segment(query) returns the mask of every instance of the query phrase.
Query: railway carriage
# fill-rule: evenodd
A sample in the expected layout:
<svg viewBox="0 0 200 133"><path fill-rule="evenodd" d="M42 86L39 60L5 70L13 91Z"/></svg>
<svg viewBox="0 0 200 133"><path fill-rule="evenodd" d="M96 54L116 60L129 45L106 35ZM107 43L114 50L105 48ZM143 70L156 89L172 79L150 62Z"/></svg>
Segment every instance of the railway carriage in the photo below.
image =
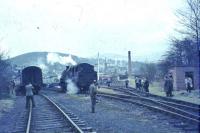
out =
<svg viewBox="0 0 200 133"><path fill-rule="evenodd" d="M24 68L21 73L21 77L20 86L16 91L17 95L25 95L25 86L30 83L32 84L34 88L33 92L35 93L33 94L38 94L39 91L43 85L42 72L41 68L40 68L36 66L31 66Z"/></svg>

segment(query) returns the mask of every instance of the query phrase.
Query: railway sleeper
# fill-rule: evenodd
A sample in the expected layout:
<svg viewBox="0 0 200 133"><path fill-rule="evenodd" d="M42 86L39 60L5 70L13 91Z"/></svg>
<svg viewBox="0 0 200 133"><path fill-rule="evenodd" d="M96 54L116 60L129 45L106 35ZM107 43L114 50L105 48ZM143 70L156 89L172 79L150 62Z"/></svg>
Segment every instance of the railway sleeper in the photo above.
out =
<svg viewBox="0 0 200 133"><path fill-rule="evenodd" d="M74 120L78 120L80 119L76 117L74 118L69 118L74 121Z"/></svg>
<svg viewBox="0 0 200 133"><path fill-rule="evenodd" d="M26 125L27 121L28 120L24 121L26 120L22 121L20 121L15 123L15 125Z"/></svg>
<svg viewBox="0 0 200 133"><path fill-rule="evenodd" d="M177 123L172 125L175 127L181 128L188 127L188 124L184 123Z"/></svg>
<svg viewBox="0 0 200 133"><path fill-rule="evenodd" d="M191 131L199 131L199 130L198 126L197 128L188 127L184 127L183 130L186 131L190 132Z"/></svg>
<svg viewBox="0 0 200 133"><path fill-rule="evenodd" d="M76 123L80 122L80 120L73 120L74 123Z"/></svg>
<svg viewBox="0 0 200 133"><path fill-rule="evenodd" d="M72 129L70 128L66 128L60 127L62 128L57 127L59 128L54 128L52 131L52 127L50 130L50 128L46 129L34 129L30 132L33 133L39 133L37 132L42 133L48 133L55 132L53 133L60 132L64 133L63 132L65 133L66 132L70 132L71 133L72 131Z"/></svg>
<svg viewBox="0 0 200 133"><path fill-rule="evenodd" d="M78 124L76 125L81 124L85 124L85 122L78 121L74 123Z"/></svg>
<svg viewBox="0 0 200 133"><path fill-rule="evenodd" d="M62 119L51 119L47 120L42 120L34 121L33 124L40 124L38 123L44 124L46 122L58 122L56 123L60 122L64 122L63 121Z"/></svg>
<svg viewBox="0 0 200 133"><path fill-rule="evenodd" d="M80 124L76 123L76 125L78 125L80 127L86 126L86 124L84 123L78 123Z"/></svg>
<svg viewBox="0 0 200 133"><path fill-rule="evenodd" d="M62 118L56 117L55 116L49 117L41 117L37 116L37 117L32 118L36 120L39 119L41 119L41 121L56 120L64 120Z"/></svg>
<svg viewBox="0 0 200 133"><path fill-rule="evenodd" d="M12 133L25 133L27 131L23 130L18 131L20 130L16 130L11 132Z"/></svg>
<svg viewBox="0 0 200 133"><path fill-rule="evenodd" d="M52 129L56 128L54 129L59 128L66 128L64 127L68 128L70 128L65 125L61 124L48 124L50 125L45 125L34 127L33 130L41 130Z"/></svg>
<svg viewBox="0 0 200 133"><path fill-rule="evenodd" d="M14 129L14 132L20 132L24 131L25 127L26 126L22 127L18 127Z"/></svg>
<svg viewBox="0 0 200 133"><path fill-rule="evenodd" d="M69 115L67 114L70 118L73 117L78 117L74 115Z"/></svg>
<svg viewBox="0 0 200 133"><path fill-rule="evenodd" d="M85 128L81 128L81 130L89 132L92 132L93 131L92 127L83 127Z"/></svg>

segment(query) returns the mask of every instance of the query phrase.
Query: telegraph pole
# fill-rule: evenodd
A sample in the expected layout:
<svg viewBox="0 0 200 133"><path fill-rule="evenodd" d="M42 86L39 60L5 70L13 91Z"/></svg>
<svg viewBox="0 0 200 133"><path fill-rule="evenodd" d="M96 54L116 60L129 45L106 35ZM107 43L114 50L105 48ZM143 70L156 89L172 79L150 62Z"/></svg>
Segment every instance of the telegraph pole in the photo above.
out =
<svg viewBox="0 0 200 133"><path fill-rule="evenodd" d="M98 66L97 75L97 80L99 83L99 51L98 53L98 62L97 66L98 64L97 68Z"/></svg>
<svg viewBox="0 0 200 133"><path fill-rule="evenodd" d="M132 70L131 57L131 51L128 51L128 77L131 78Z"/></svg>

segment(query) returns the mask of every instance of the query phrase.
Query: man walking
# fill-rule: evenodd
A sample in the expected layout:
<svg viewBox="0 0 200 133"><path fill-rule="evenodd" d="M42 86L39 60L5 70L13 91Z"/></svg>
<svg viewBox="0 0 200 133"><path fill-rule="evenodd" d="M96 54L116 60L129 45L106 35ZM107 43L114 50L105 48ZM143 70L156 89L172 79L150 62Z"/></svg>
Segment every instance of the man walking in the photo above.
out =
<svg viewBox="0 0 200 133"><path fill-rule="evenodd" d="M26 90L26 107L27 109L29 105L30 107L30 102L32 102L32 106L35 107L34 96L33 98L34 94L33 96L33 89L32 91L33 87L32 84L29 83L25 88Z"/></svg>
<svg viewBox="0 0 200 133"><path fill-rule="evenodd" d="M95 108L96 100L97 86L96 80L94 80L92 84L91 84L89 88L90 90L91 106L91 111L92 109L91 113L95 113Z"/></svg>

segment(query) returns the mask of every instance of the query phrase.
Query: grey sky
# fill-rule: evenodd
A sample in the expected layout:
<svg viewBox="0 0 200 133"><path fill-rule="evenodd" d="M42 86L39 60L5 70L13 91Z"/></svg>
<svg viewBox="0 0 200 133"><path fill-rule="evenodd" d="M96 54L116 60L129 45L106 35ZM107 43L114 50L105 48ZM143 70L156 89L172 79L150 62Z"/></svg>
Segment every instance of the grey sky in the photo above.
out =
<svg viewBox="0 0 200 133"><path fill-rule="evenodd" d="M167 50L169 42L169 37L175 34L174 29L177 25L177 19L174 14L175 10L183 5L182 0L0 0L0 44L2 48L9 49L9 55L12 57L23 53L35 51L45 51L69 53L84 57L90 57L97 54L98 50L100 53L111 53L125 55L126 57L128 49L129 50L133 51L133 59L142 61L146 60L151 61L159 60L161 55Z"/></svg>

